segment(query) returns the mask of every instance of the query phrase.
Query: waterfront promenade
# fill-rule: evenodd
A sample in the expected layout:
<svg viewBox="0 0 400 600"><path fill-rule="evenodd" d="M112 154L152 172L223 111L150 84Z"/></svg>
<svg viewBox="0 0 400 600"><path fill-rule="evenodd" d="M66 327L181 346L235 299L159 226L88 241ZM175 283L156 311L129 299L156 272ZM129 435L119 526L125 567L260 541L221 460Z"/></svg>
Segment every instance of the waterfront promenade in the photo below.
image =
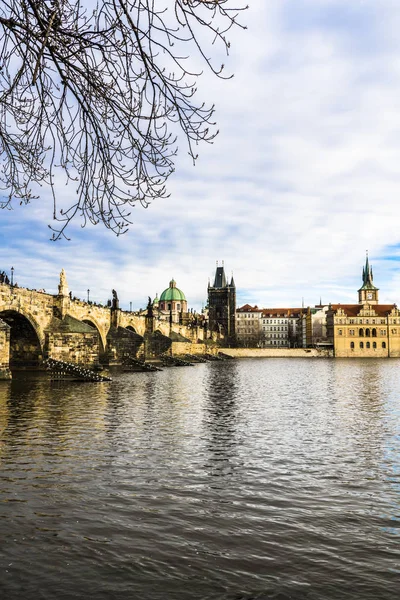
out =
<svg viewBox="0 0 400 600"><path fill-rule="evenodd" d="M329 350L312 348L283 348L276 347L272 348L220 348L220 352L236 358L309 358L320 357L322 358L333 357L333 350Z"/></svg>

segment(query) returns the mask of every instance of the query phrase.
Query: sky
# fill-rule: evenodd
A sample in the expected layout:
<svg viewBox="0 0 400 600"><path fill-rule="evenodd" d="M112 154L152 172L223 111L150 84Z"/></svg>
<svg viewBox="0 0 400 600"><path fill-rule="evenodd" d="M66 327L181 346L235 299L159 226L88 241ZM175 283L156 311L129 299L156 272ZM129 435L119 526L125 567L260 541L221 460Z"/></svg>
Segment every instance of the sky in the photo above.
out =
<svg viewBox="0 0 400 600"><path fill-rule="evenodd" d="M189 307L199 310L206 304L208 279L213 279L217 260L236 281L238 306L248 303L262 307L298 307L330 302L356 303L367 249L382 303L400 303L400 229L399 225L400 169L400 3L394 0L249 0L249 8L239 19L248 29L230 31L231 48L225 70L235 76L224 82L205 72L198 83L198 97L208 103L215 103L219 134L212 145L198 146L199 157L194 167L181 140L175 172L168 181L169 198L153 202L149 208L135 207L133 224L125 235L117 237L100 225L82 227L78 220L69 230L70 241L50 242L52 202L48 191L29 205L0 211L0 269L9 273L14 266L14 278L20 286L56 293L60 270L64 267L71 292L76 296L97 301L106 302L113 288L117 290L122 309L146 307L148 296L160 295L173 277L187 298ZM74 191L68 186L56 191L67 198Z"/></svg>

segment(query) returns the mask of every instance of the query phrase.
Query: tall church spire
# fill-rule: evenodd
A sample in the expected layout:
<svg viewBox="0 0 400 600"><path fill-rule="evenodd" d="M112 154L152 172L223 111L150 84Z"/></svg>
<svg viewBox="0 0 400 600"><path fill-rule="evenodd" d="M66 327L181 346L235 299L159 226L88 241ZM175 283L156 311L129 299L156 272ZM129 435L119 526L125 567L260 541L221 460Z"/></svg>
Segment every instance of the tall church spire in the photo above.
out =
<svg viewBox="0 0 400 600"><path fill-rule="evenodd" d="M368 249L366 252L366 258L365 265L362 272L362 287L358 290L359 298L359 304L378 304L378 289L373 283L373 276L372 269L369 264Z"/></svg>
<svg viewBox="0 0 400 600"><path fill-rule="evenodd" d="M369 264L368 251L367 249L366 254L366 261L365 266L363 269L363 286L372 286L373 284L373 278L372 269Z"/></svg>

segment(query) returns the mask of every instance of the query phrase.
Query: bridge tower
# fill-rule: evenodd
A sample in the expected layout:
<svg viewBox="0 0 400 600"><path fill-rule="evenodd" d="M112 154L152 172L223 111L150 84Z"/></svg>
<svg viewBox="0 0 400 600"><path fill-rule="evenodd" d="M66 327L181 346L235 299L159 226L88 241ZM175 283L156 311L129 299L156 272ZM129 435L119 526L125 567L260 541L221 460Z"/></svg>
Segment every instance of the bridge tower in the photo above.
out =
<svg viewBox="0 0 400 600"><path fill-rule="evenodd" d="M235 339L235 323L236 301L236 286L232 275L230 283L227 280L224 269L224 264L222 261L222 266L218 266L218 261L217 264L213 286L208 285L208 299L209 321L209 328L211 332L215 331L222 334L227 342L234 343Z"/></svg>

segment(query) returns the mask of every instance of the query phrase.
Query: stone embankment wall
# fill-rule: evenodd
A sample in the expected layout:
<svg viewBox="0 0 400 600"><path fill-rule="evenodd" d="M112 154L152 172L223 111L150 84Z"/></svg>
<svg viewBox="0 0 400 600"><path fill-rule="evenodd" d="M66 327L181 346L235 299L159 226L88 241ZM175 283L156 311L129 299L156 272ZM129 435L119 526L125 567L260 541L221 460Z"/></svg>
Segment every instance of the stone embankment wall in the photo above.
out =
<svg viewBox="0 0 400 600"><path fill-rule="evenodd" d="M173 342L172 341L171 350L172 354L175 356L190 354L204 354L208 352L206 344L197 343Z"/></svg>
<svg viewBox="0 0 400 600"><path fill-rule="evenodd" d="M223 348L219 348L219 351L234 357L239 358L274 358L278 357L282 358L291 357L296 358L329 357L333 357L333 350L326 350L298 348Z"/></svg>

